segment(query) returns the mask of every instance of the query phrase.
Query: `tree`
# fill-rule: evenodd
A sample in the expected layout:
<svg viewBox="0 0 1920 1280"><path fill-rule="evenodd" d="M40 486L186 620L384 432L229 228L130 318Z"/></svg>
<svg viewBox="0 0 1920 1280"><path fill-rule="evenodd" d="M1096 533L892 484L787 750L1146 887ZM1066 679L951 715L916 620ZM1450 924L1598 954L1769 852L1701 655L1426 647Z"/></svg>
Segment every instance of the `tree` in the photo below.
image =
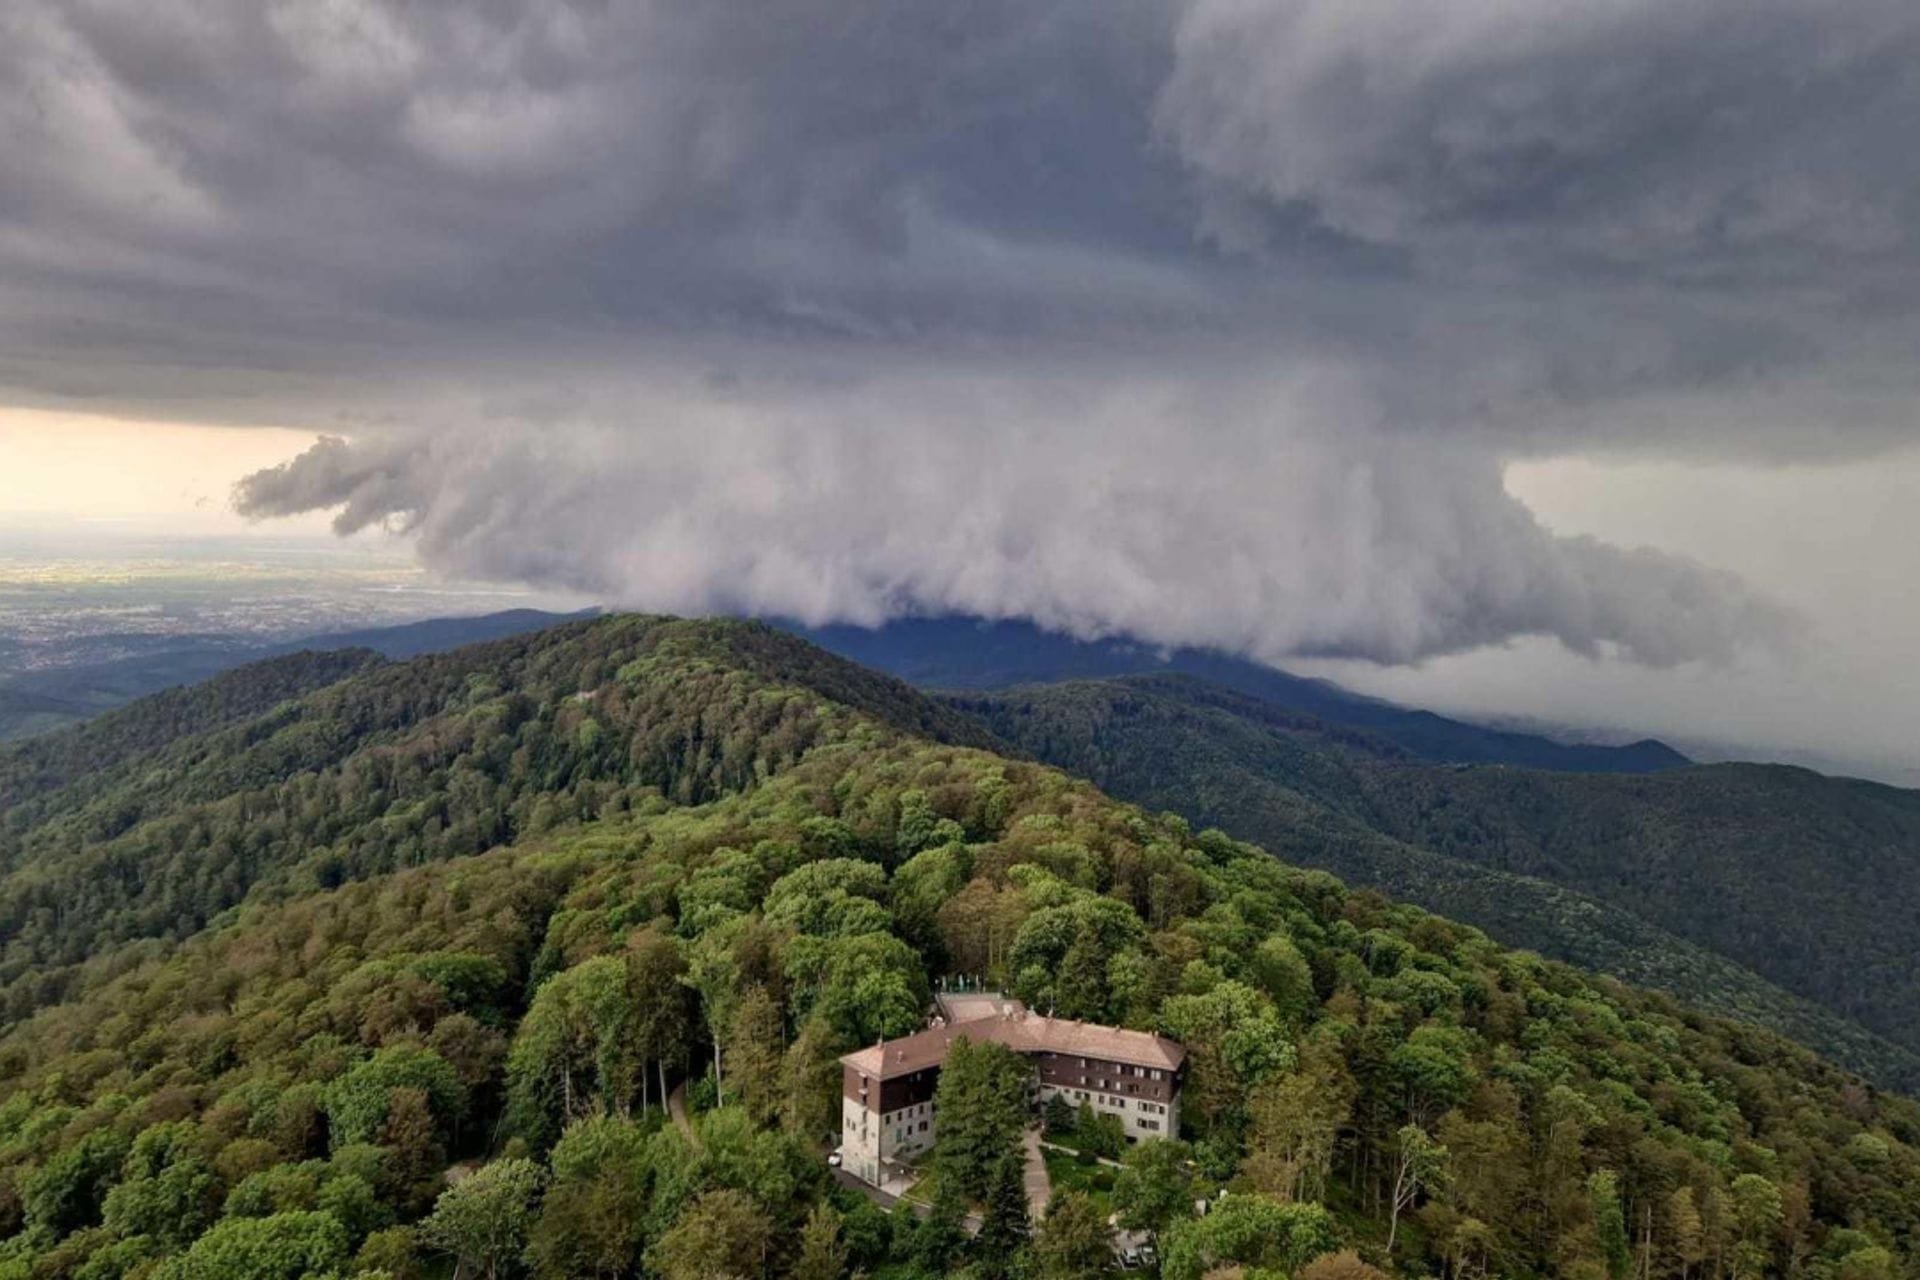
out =
<svg viewBox="0 0 1920 1280"><path fill-rule="evenodd" d="M1112 1273L1114 1260L1111 1232L1097 1205L1086 1195L1076 1192L1066 1192L1055 1196L1033 1239L1032 1252L1037 1280L1097 1280Z"/></svg>
<svg viewBox="0 0 1920 1280"><path fill-rule="evenodd" d="M347 1260L347 1235L344 1227L327 1213L298 1211L257 1218L228 1218L216 1224L179 1257L161 1266L154 1274L154 1280L301 1280L335 1273Z"/></svg>
<svg viewBox="0 0 1920 1280"><path fill-rule="evenodd" d="M780 1108L782 1055L786 1046L782 1013L764 987L757 985L750 986L735 1005L726 1037L726 1056L729 1063L733 1094L757 1124L769 1124Z"/></svg>
<svg viewBox="0 0 1920 1280"><path fill-rule="evenodd" d="M1298 1024L1319 1007L1311 967L1288 936L1277 933L1268 937L1255 949L1252 959L1254 980L1273 1003L1278 1016L1286 1023Z"/></svg>
<svg viewBox="0 0 1920 1280"><path fill-rule="evenodd" d="M382 1149L389 1153L386 1163L386 1172L401 1204L412 1212L417 1212L432 1202L439 1189L445 1154L437 1134L427 1093L419 1088L401 1087L390 1090L386 1117L378 1135Z"/></svg>
<svg viewBox="0 0 1920 1280"><path fill-rule="evenodd" d="M1146 1231L1157 1238L1173 1222L1190 1214L1194 1198L1190 1147L1184 1142L1170 1139L1139 1143L1125 1151L1122 1170L1113 1187L1113 1201L1123 1228Z"/></svg>
<svg viewBox="0 0 1920 1280"><path fill-rule="evenodd" d="M1188 1081L1183 1093L1183 1112L1191 1117L1204 1137L1216 1124L1230 1126L1243 1111L1248 1091L1273 1072L1287 1070L1292 1064L1291 1044L1266 995L1236 981L1219 981L1203 992L1174 996L1162 1003L1160 1029L1186 1046L1188 1053Z"/></svg>
<svg viewBox="0 0 1920 1280"><path fill-rule="evenodd" d="M1456 1280L1467 1280L1471 1277L1483 1279L1488 1273L1498 1242L1494 1232L1487 1224L1471 1216L1459 1219L1443 1243L1442 1253Z"/></svg>
<svg viewBox="0 0 1920 1280"><path fill-rule="evenodd" d="M1016 1052L994 1042L974 1042L957 1035L947 1054L937 1087L936 1106L939 1122L936 1157L941 1175L970 1197L984 1197L997 1167L1010 1154L1018 1159L1021 1133L1027 1117L1026 1095L1031 1068Z"/></svg>
<svg viewBox="0 0 1920 1280"><path fill-rule="evenodd" d="M1075 1108L1062 1093L1056 1092L1048 1095L1042 1104L1041 1110L1043 1133L1050 1138L1062 1138L1072 1133L1077 1123L1077 1114Z"/></svg>
<svg viewBox="0 0 1920 1280"><path fill-rule="evenodd" d="M832 1206L823 1202L815 1205L808 1217L801 1233L799 1255L792 1273L792 1280L840 1280L845 1275L849 1251L841 1237L842 1217Z"/></svg>
<svg viewBox="0 0 1920 1280"><path fill-rule="evenodd" d="M453 1256L460 1267L492 1280L509 1272L521 1257L537 1217L545 1177L541 1167L530 1160L512 1158L493 1161L442 1192L431 1215L421 1224L421 1238L430 1246Z"/></svg>
<svg viewBox="0 0 1920 1280"><path fill-rule="evenodd" d="M1116 1114L1098 1112L1087 1102L1082 1102L1077 1109L1073 1129L1074 1140L1083 1152L1100 1158L1118 1159L1126 1148L1124 1124Z"/></svg>
<svg viewBox="0 0 1920 1280"><path fill-rule="evenodd" d="M649 1268L665 1280L746 1280L761 1275L771 1243L771 1224L766 1214L748 1195L730 1188L702 1193L646 1254Z"/></svg>
<svg viewBox="0 0 1920 1280"><path fill-rule="evenodd" d="M1706 1232L1692 1186L1682 1186L1673 1191L1666 1201L1666 1245L1669 1265L1674 1274L1685 1280L1707 1256Z"/></svg>
<svg viewBox="0 0 1920 1280"><path fill-rule="evenodd" d="M1108 1003L1107 976L1108 960L1097 929L1091 921L1083 920L1078 924L1073 940L1062 957L1053 985L1059 1015L1070 1018L1097 1021L1105 1020Z"/></svg>
<svg viewBox="0 0 1920 1280"><path fill-rule="evenodd" d="M1017 1146L1004 1151L993 1166L986 1191L982 1226L974 1241L973 1251L987 1277L998 1280L1011 1275L1030 1238L1031 1224L1025 1186L1025 1153Z"/></svg>
<svg viewBox="0 0 1920 1280"><path fill-rule="evenodd" d="M939 910L965 884L971 860L962 844L924 849L895 870L890 886L893 906L902 933L924 952L937 954L943 949L936 921Z"/></svg>
<svg viewBox="0 0 1920 1280"><path fill-rule="evenodd" d="M1596 1170L1586 1181L1593 1223L1603 1257L1612 1280L1624 1280L1633 1262L1619 1191L1618 1177L1611 1169Z"/></svg>
<svg viewBox="0 0 1920 1280"><path fill-rule="evenodd" d="M437 1128L449 1128L466 1106L466 1091L452 1067L431 1050L405 1044L385 1048L352 1067L329 1086L325 1098L329 1137L334 1148L376 1141L387 1121L395 1089L411 1088L423 1091L431 1107Z"/></svg>
<svg viewBox="0 0 1920 1280"><path fill-rule="evenodd" d="M1389 1255L1393 1250L1402 1213L1413 1204L1421 1192L1439 1185L1444 1176L1448 1151L1416 1125L1406 1125L1397 1130L1392 1164L1393 1180L1389 1203L1390 1213L1388 1238L1385 1247Z"/></svg>
<svg viewBox="0 0 1920 1280"><path fill-rule="evenodd" d="M1767 1272L1774 1255L1778 1236L1784 1221L1784 1210L1780 1190L1776 1184L1758 1174L1744 1174L1734 1180L1730 1188L1733 1217L1737 1233L1733 1272L1736 1280L1750 1280Z"/></svg>
<svg viewBox="0 0 1920 1280"><path fill-rule="evenodd" d="M1403 1091L1405 1112L1412 1123L1423 1128L1433 1123L1441 1113L1465 1100L1475 1078L1471 1066L1472 1036L1461 1028L1435 1025L1425 1025L1415 1028L1405 1043L1393 1050L1388 1061L1388 1072Z"/></svg>
<svg viewBox="0 0 1920 1280"><path fill-rule="evenodd" d="M1284 1273L1293 1273L1312 1259L1337 1248L1338 1236L1331 1214L1320 1204L1283 1204L1258 1193L1226 1197L1205 1217L1178 1222L1166 1237L1162 1267L1163 1280L1197 1280L1216 1267L1268 1268Z"/></svg>
<svg viewBox="0 0 1920 1280"><path fill-rule="evenodd" d="M53 1153L26 1179L21 1198L26 1224L57 1236L98 1222L108 1189L118 1177L130 1146L125 1136L110 1130L95 1130L75 1144Z"/></svg>
<svg viewBox="0 0 1920 1280"><path fill-rule="evenodd" d="M928 1214L911 1227L909 1248L914 1261L922 1271L936 1275L945 1274L967 1240L964 1228L967 1205L963 1195L950 1178L937 1178L934 1197Z"/></svg>
<svg viewBox="0 0 1920 1280"><path fill-rule="evenodd" d="M1355 1252L1349 1250L1324 1255L1309 1262L1296 1272L1296 1280L1390 1280L1386 1273L1362 1260Z"/></svg>
<svg viewBox="0 0 1920 1280"><path fill-rule="evenodd" d="M685 980L686 960L676 939L651 928L634 933L627 945L628 979L636 1013L633 1023L633 1048L644 1063L652 1063L658 1083L658 1098L664 1110L668 1093L667 1070L685 1064L692 1036L692 994Z"/></svg>
<svg viewBox="0 0 1920 1280"><path fill-rule="evenodd" d="M637 1266L644 1236L644 1222L652 1180L645 1134L632 1122L611 1116L576 1122L562 1136L550 1155L551 1179L526 1251L538 1276L555 1280L587 1276L615 1278L631 1275Z"/></svg>
<svg viewBox="0 0 1920 1280"><path fill-rule="evenodd" d="M199 1134L194 1124L174 1122L146 1128L135 1140L123 1168L124 1179L105 1195L102 1222L119 1237L148 1236L169 1249L185 1248L214 1219L219 1199L218 1178L199 1152Z"/></svg>
<svg viewBox="0 0 1920 1280"><path fill-rule="evenodd" d="M841 1070L834 1044L832 1028L824 1018L816 1017L806 1021L792 1045L787 1048L782 1064L781 1122L789 1133L812 1141L837 1132L840 1124Z"/></svg>
<svg viewBox="0 0 1920 1280"><path fill-rule="evenodd" d="M965 838L965 831L957 822L937 816L923 790L914 789L901 792L899 798L899 815L896 825L896 850L904 856L940 845L956 843Z"/></svg>
<svg viewBox="0 0 1920 1280"><path fill-rule="evenodd" d="M894 919L886 907L890 895L886 870L876 863L857 859L836 858L806 863L774 883L761 905L767 921L817 936L845 936L890 930Z"/></svg>
<svg viewBox="0 0 1920 1280"><path fill-rule="evenodd" d="M542 1147L567 1122L601 1107L624 1115L632 1102L644 1064L639 1053L639 1006L629 982L629 963L619 955L599 955L551 977L539 987L515 1037L508 1059L510 1102L521 1134Z"/></svg>
<svg viewBox="0 0 1920 1280"><path fill-rule="evenodd" d="M1247 1138L1248 1152L1243 1169L1256 1188L1283 1200L1323 1198L1338 1135L1351 1116L1355 1086L1337 1055L1310 1049L1301 1070L1280 1074L1262 1082L1253 1092L1249 1101L1250 1127Z"/></svg>
<svg viewBox="0 0 1920 1280"><path fill-rule="evenodd" d="M356 1279L362 1273L382 1274L396 1280L421 1280L423 1270L417 1254L414 1230L407 1227L390 1227L373 1233L364 1241L353 1262Z"/></svg>
<svg viewBox="0 0 1920 1280"><path fill-rule="evenodd" d="M984 876L975 878L938 908L938 930L953 964L962 974L997 975L1003 970L1009 950L1020 931L1027 912L1024 894L1015 887L998 887Z"/></svg>
<svg viewBox="0 0 1920 1280"><path fill-rule="evenodd" d="M796 1020L818 1015L832 1024L841 1045L858 1045L907 1034L919 1028L930 997L918 954L904 940L887 933L870 933L847 937L798 936L787 945L783 972L790 985L790 1004Z"/></svg>

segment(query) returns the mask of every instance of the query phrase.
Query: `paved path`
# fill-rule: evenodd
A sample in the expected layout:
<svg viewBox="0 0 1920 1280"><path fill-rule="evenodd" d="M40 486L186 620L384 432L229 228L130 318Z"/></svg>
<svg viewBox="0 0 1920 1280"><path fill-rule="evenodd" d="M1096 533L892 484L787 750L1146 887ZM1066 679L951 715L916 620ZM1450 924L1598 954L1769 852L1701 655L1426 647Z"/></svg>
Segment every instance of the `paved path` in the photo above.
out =
<svg viewBox="0 0 1920 1280"><path fill-rule="evenodd" d="M1025 1158L1024 1180L1030 1216L1036 1221L1040 1220L1044 1215L1051 1197L1051 1185L1041 1148L1039 1130L1029 1129L1024 1132Z"/></svg>

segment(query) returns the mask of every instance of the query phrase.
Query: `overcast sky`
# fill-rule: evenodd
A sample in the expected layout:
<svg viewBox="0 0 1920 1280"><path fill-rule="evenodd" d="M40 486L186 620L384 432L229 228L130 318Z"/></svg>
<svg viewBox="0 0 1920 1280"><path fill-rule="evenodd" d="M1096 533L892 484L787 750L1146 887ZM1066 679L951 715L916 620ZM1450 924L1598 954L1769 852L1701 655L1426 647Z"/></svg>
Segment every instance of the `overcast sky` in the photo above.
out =
<svg viewBox="0 0 1920 1280"><path fill-rule="evenodd" d="M1807 745L1861 759L1912 763L1920 684L1905 668L1920 641L1920 431L1915 424L1920 14L1908 0L1593 0L1577 7L1534 0L980 0L975 4L506 2L432 6L375 0L15 0L0 11L0 505L83 511L121 494L140 445L50 460L48 438L142 430L200 477L240 476L246 516L403 528L432 567L675 611L744 610L859 621L954 610L1227 648L1451 707Z"/></svg>

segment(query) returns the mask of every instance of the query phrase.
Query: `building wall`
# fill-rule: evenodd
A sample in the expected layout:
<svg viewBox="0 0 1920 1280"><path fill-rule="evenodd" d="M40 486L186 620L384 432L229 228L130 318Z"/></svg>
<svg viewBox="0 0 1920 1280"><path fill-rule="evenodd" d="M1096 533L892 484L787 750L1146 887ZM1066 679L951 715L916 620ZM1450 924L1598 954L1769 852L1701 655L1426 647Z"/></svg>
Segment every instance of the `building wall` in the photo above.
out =
<svg viewBox="0 0 1920 1280"><path fill-rule="evenodd" d="M935 1134L933 1098L940 1072L937 1067L878 1083L843 1064L842 1167L863 1180L876 1185L880 1184L882 1163L911 1161L932 1146Z"/></svg>
<svg viewBox="0 0 1920 1280"><path fill-rule="evenodd" d="M1121 1120L1123 1134L1130 1139L1141 1140L1178 1136L1178 1100L1162 1103L1143 1098L1121 1096L1090 1089L1043 1083L1039 1091L1042 1101L1057 1095L1076 1107L1085 1102L1098 1114L1116 1115Z"/></svg>
<svg viewBox="0 0 1920 1280"><path fill-rule="evenodd" d="M879 1165L881 1158L881 1127L878 1116L857 1098L843 1097L842 1166L848 1173L872 1185L881 1183Z"/></svg>
<svg viewBox="0 0 1920 1280"><path fill-rule="evenodd" d="M842 1166L850 1173L874 1185L880 1184L882 1163L911 1161L929 1150L937 1135L934 1100L940 1068L934 1067L883 1082L872 1081L850 1067L843 1067ZM1059 1095L1075 1106L1086 1101L1096 1113L1119 1116L1125 1136L1135 1140L1178 1136L1180 1073L1075 1056L1041 1053L1028 1056L1035 1068L1039 1098Z"/></svg>
<svg viewBox="0 0 1920 1280"><path fill-rule="evenodd" d="M930 1103L936 1092L940 1068L935 1065L908 1075L885 1080L879 1087L878 1106L883 1113L891 1113L915 1106Z"/></svg>
<svg viewBox="0 0 1920 1280"><path fill-rule="evenodd" d="M1033 1056L1042 1088L1096 1091L1116 1098L1141 1099L1164 1105L1174 1102L1179 1083L1179 1073L1155 1068L1145 1068L1101 1059L1053 1053L1041 1053Z"/></svg>

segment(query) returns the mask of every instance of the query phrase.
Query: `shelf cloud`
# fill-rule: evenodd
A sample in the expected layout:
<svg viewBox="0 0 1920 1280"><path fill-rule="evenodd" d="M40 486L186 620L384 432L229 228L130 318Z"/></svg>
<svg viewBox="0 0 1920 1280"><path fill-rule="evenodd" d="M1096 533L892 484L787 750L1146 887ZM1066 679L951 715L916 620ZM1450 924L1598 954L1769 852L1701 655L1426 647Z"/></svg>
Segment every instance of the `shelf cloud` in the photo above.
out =
<svg viewBox="0 0 1920 1280"><path fill-rule="evenodd" d="M1553 534L1502 487L1512 461L1571 456L1815 464L1873 457L1914 445L1919 12L1891 0L1409 4L1376 0L988 0L963 6L808 0L778 7L552 0L431 7L380 0L23 1L0 20L0 389L13 402L314 427L319 444L240 486L238 506L259 517L338 507L340 528L404 524L442 570L570 587L647 609L779 611L815 621L958 610L1278 657L1313 653L1401 663L1535 636L1657 667L1794 648L1806 624L1738 579L1675 555Z"/></svg>

